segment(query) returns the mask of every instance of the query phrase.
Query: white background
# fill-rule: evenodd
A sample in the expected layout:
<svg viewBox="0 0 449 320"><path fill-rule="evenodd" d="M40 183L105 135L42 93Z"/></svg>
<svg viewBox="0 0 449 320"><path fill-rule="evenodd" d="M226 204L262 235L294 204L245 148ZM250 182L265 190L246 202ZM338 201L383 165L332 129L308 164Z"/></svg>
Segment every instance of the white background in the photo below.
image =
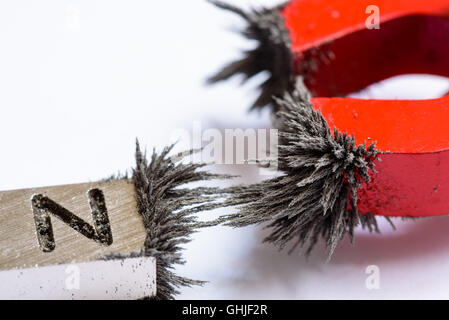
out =
<svg viewBox="0 0 449 320"><path fill-rule="evenodd" d="M131 168L134 161L134 143L136 136L148 149L166 146L177 129L191 130L193 121L201 121L202 128L268 128L270 124L268 112L246 112L257 93L253 89L263 76L242 88L238 78L213 88L204 86L205 79L225 63L237 57L240 50L253 45L229 30L243 27L242 21L235 16L217 9L203 0L150 1L144 0L28 1L0 1L0 190L94 181ZM186 265L178 268L179 274L211 282L205 286L183 289L179 299L302 299L321 298L325 299L430 298L449 298L449 218L443 217L412 222L397 223L398 231L393 232L382 223L383 235L357 234L355 247L343 241L330 264L326 264L325 252L319 247L309 260L296 254L290 256L260 242L266 232L257 226L242 229L216 228L203 231L193 237L194 241L186 246ZM363 93L362 97L389 98L436 98L449 90L448 80L434 77L414 76L397 78L374 86ZM216 170L242 174L240 182L258 182L257 168L249 166L235 168L219 166ZM380 290L366 289L366 267L376 264L380 269ZM275 4L281 1L255 0L251 4ZM248 8L248 1L229 1ZM9 290L0 284L0 291ZM187 147L180 142L178 149Z"/></svg>

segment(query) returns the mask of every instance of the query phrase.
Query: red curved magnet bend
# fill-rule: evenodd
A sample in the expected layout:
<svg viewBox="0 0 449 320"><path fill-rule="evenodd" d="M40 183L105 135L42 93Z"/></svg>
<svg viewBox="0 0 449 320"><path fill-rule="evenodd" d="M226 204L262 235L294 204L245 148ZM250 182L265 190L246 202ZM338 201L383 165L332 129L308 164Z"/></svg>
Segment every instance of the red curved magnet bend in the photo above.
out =
<svg viewBox="0 0 449 320"><path fill-rule="evenodd" d="M449 77L449 1L435 0L420 1L416 0L403 0L351 1L297 0L289 3L282 11L292 42L294 73L303 75L307 86L314 96L312 102L316 108L321 110L331 127L335 126L342 132L354 133L357 143L376 141L378 149L384 152L380 155L381 161L376 164L377 174L373 174L371 182L364 185L359 194L359 210L385 216L407 216L416 217L449 214L449 96L433 100L365 100L346 98L337 98L362 89L371 84L396 75L411 73L433 74ZM380 10L380 29L367 29L366 22L368 15L365 8L374 3Z"/></svg>

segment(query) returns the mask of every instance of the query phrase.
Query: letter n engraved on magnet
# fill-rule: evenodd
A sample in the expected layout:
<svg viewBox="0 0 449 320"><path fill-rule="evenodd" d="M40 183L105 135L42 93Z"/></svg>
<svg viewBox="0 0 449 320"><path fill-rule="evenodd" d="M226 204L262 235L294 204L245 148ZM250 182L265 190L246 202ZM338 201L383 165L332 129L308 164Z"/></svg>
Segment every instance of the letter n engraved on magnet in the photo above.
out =
<svg viewBox="0 0 449 320"><path fill-rule="evenodd" d="M50 214L54 215L77 232L88 238L107 246L112 245L113 239L104 196L103 192L98 189L90 189L87 194L92 216L94 223L94 227L75 215L71 212L44 195L34 195L31 200L33 214L36 228L36 232L40 248L44 252L52 252L56 247L51 221Z"/></svg>

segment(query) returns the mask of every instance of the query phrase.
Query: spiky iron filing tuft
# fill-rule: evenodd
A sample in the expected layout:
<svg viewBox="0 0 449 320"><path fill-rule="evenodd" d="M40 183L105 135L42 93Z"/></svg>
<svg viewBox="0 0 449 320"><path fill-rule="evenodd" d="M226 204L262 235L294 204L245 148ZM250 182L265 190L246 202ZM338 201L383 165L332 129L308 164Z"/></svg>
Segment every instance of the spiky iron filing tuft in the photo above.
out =
<svg viewBox="0 0 449 320"><path fill-rule="evenodd" d="M280 12L282 9L283 5L270 9L263 8L258 10L254 9L250 12L246 12L236 7L217 0L207 0L220 8L234 12L244 19L249 26L241 33L249 39L257 41L257 47L252 50L245 51L242 59L229 64L214 76L207 80L211 84L228 79L235 75L240 74L244 76L243 82L264 71L268 71L270 76L261 86L261 94L254 103L251 109L261 108L267 105L276 106L273 102L272 96L281 96L286 92L291 92L294 86L293 67L290 36Z"/></svg>
<svg viewBox="0 0 449 320"><path fill-rule="evenodd" d="M214 223L201 223L197 221L196 213L214 209L220 206L214 201L224 196L218 188L199 187L195 188L181 188L184 184L200 181L228 178L228 176L212 174L207 172L198 170L205 166L204 164L184 164L180 162L185 156L192 153L185 153L172 157L167 156L174 146L165 148L159 156L154 150L149 163L146 157L141 151L137 141L136 154L136 167L133 171L133 180L135 186L138 210L142 216L147 235L141 255L157 258L157 296L150 299L163 300L174 299L175 295L179 293L176 289L182 286L203 285L204 281L198 281L178 276L172 271L175 264L185 264L181 254L183 244L190 242L190 236L200 228L214 225Z"/></svg>
<svg viewBox="0 0 449 320"><path fill-rule="evenodd" d="M225 205L237 205L239 209L237 213L222 217L220 221L229 226L238 227L269 222L268 228L273 230L265 240L278 246L281 250L292 241L291 253L297 246L306 247L308 255L321 236L325 239L330 259L339 242L347 233L353 243L355 227L359 225L372 231L379 232L375 217L371 214L360 214L357 209L357 189L361 187L362 183L370 181L369 171L375 172L374 167L378 152L373 144L368 147L364 144L357 146L353 137L334 129L332 133L326 121L308 100L301 99L301 93L285 94L283 99L274 99L279 108L276 124L279 130L279 168L283 175L252 185L236 187L232 190L232 195Z"/></svg>

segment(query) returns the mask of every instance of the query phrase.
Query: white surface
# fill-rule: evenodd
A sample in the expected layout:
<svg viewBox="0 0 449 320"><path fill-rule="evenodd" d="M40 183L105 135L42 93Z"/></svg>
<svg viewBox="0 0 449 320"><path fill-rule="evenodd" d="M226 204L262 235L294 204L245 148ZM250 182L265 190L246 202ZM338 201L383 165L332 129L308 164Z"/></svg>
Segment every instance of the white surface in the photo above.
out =
<svg viewBox="0 0 449 320"><path fill-rule="evenodd" d="M201 120L203 128L265 128L271 126L268 113L248 113L247 109L258 93L251 90L261 78L242 88L238 79L210 88L204 86L204 79L225 63L238 56L240 49L253 46L228 30L243 25L240 19L215 8L203 0L145 1L139 0L32 1L0 1L0 149L0 189L7 189L93 181L132 167L134 159L134 139L138 136L143 146L161 148L167 144L171 135L178 129L191 129L193 121ZM186 246L186 265L178 268L180 274L211 282L202 288L183 289L179 298L192 299L260 299L358 298L363 299L392 298L449 298L449 217L443 217L414 222L398 223L398 232L390 232L388 226L383 226L384 235L357 234L355 248L344 242L330 263L325 264L325 254L318 248L309 260L277 252L272 246L259 244L265 231L252 227L238 230L215 228L196 234L193 242ZM432 98L449 91L447 79L421 77L403 78L375 86L363 94L378 98ZM243 182L258 181L258 170L250 166L218 167L219 172L241 173ZM368 290L365 284L367 278L366 267L377 264L380 271L380 290ZM280 2L253 0L252 4L267 4ZM247 7L248 1L229 1ZM0 293L5 294L9 288L1 284ZM184 149L182 142L177 149Z"/></svg>

